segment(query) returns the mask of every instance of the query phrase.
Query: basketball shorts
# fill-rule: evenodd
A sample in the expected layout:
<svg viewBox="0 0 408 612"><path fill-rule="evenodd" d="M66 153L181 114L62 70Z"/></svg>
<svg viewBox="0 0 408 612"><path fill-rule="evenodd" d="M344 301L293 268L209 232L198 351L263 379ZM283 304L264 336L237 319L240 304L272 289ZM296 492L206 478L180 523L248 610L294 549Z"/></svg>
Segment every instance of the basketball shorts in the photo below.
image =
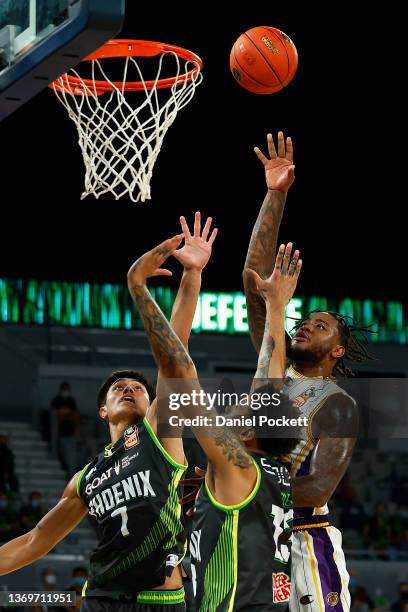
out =
<svg viewBox="0 0 408 612"><path fill-rule="evenodd" d="M349 577L346 567L344 554L342 548L342 539L340 531L331 525L326 527L314 527L302 530L294 527L292 543L292 581L290 605L290 612L349 612L351 605L348 587Z"/></svg>

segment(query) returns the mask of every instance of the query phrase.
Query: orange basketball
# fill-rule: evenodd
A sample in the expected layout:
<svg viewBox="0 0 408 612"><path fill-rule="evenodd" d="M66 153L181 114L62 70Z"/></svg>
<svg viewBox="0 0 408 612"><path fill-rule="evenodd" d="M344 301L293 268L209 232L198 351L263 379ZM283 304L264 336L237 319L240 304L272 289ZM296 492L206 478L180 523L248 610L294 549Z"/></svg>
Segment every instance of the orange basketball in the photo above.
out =
<svg viewBox="0 0 408 612"><path fill-rule="evenodd" d="M233 75L238 84L251 92L259 94L269 94L277 92L287 86L294 76L298 65L298 56L296 48L290 38L279 29L266 26L260 26L248 30L240 36L233 45L230 56L230 67Z"/></svg>

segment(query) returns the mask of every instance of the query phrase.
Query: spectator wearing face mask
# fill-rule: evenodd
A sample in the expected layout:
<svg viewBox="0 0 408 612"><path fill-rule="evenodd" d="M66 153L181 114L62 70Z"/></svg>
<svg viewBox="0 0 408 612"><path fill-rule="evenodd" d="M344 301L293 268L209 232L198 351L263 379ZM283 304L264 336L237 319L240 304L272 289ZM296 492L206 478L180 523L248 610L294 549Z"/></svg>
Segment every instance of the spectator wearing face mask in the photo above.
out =
<svg viewBox="0 0 408 612"><path fill-rule="evenodd" d="M76 401L73 396L70 384L67 382L62 382L59 387L57 394L51 401L51 408L57 410L62 407L70 407L74 409L77 409Z"/></svg>
<svg viewBox="0 0 408 612"><path fill-rule="evenodd" d="M57 585L58 579L56 573L52 567L48 567L42 571L41 576L41 583L37 590L45 593L59 590ZM55 606L45 604L40 606L38 605L31 607L32 612L60 612L63 608Z"/></svg>
<svg viewBox="0 0 408 612"><path fill-rule="evenodd" d="M14 455L12 451L8 446L8 437L4 434L0 434L0 491L5 493L18 491L18 481L14 471Z"/></svg>
<svg viewBox="0 0 408 612"><path fill-rule="evenodd" d="M65 606L66 610L73 611L80 608L81 602L82 590L85 583L87 579L87 571L85 567L78 566L73 569L70 585L66 590L71 592L75 590L77 599L75 606Z"/></svg>
<svg viewBox="0 0 408 612"><path fill-rule="evenodd" d="M46 511L42 504L42 496L40 492L35 491L29 494L29 503L21 508L19 519L21 528L26 532L34 528L46 513Z"/></svg>
<svg viewBox="0 0 408 612"><path fill-rule="evenodd" d="M399 584L399 598L396 602L392 604L391 609L392 612L405 612L408 605L408 581L404 581Z"/></svg>

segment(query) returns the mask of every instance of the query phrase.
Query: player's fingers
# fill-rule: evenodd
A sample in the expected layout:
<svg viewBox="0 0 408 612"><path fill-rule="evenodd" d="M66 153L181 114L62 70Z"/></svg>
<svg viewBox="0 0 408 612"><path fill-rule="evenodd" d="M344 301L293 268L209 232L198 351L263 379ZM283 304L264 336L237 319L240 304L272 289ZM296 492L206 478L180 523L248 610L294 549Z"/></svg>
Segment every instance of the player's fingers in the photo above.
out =
<svg viewBox="0 0 408 612"><path fill-rule="evenodd" d="M275 265L275 269L277 270L281 270L282 266L285 249L285 245L283 244L281 244L278 251L276 258Z"/></svg>
<svg viewBox="0 0 408 612"><path fill-rule="evenodd" d="M191 237L191 235L188 225L184 216L180 216L180 221L181 227L183 231L184 235L186 239L190 239Z"/></svg>
<svg viewBox="0 0 408 612"><path fill-rule="evenodd" d="M285 158L285 143L284 136L282 131L279 131L278 134L278 156L282 158Z"/></svg>
<svg viewBox="0 0 408 612"><path fill-rule="evenodd" d="M293 162L293 143L291 137L287 137L286 142L286 159L289 161Z"/></svg>
<svg viewBox="0 0 408 612"><path fill-rule="evenodd" d="M258 147L254 147L254 151L260 161L265 165L267 164L269 160L268 159L262 152Z"/></svg>
<svg viewBox="0 0 408 612"><path fill-rule="evenodd" d="M208 237L208 236L212 221L212 217L208 217L208 218L203 229L201 237L202 237L202 239L206 241Z"/></svg>
<svg viewBox="0 0 408 612"><path fill-rule="evenodd" d="M197 489L202 483L202 476L198 477L194 477L183 479L180 481L180 485L184 487L189 487L189 488L193 487ZM201 468L196 468L199 469Z"/></svg>
<svg viewBox="0 0 408 612"><path fill-rule="evenodd" d="M197 507L193 506L186 512L186 516L190 518L193 516L196 510L196 508Z"/></svg>
<svg viewBox="0 0 408 612"><path fill-rule="evenodd" d="M291 277L292 276L296 273L295 272L300 253L297 249L294 253L289 266L288 273Z"/></svg>
<svg viewBox="0 0 408 612"><path fill-rule="evenodd" d="M289 165L287 172L289 180L293 181L294 179L295 171L295 167L296 166L292 165L290 167Z"/></svg>
<svg viewBox="0 0 408 612"><path fill-rule="evenodd" d="M267 135L267 142L269 154L271 158L272 159L277 157L276 151L272 134L270 133L268 134Z"/></svg>
<svg viewBox="0 0 408 612"><path fill-rule="evenodd" d="M195 490L187 494L181 498L181 504L184 505L190 502L195 500L197 494L197 490Z"/></svg>
<svg viewBox="0 0 408 612"><path fill-rule="evenodd" d="M197 211L195 214L194 225L194 237L200 237L201 231L201 213Z"/></svg>
<svg viewBox="0 0 408 612"><path fill-rule="evenodd" d="M297 263L296 269L294 275L295 278L297 279L299 276L300 272L302 268L303 263L301 259L299 259Z"/></svg>
<svg viewBox="0 0 408 612"><path fill-rule="evenodd" d="M163 261L169 257L172 253L180 244L184 237L184 233L176 235L172 238L165 241L159 245L153 250L153 254Z"/></svg>
<svg viewBox="0 0 408 612"><path fill-rule="evenodd" d="M258 290L261 290L262 285L264 281L263 280L258 274L257 272L249 268L246 268L245 272L248 273L248 274L254 283Z"/></svg>
<svg viewBox="0 0 408 612"><path fill-rule="evenodd" d="M208 243L211 247L213 243L214 242L216 237L218 233L218 228L214 228L208 241Z"/></svg>
<svg viewBox="0 0 408 612"><path fill-rule="evenodd" d="M199 477L204 478L206 475L206 470L199 468L201 467L196 466L195 468L195 472Z"/></svg>
<svg viewBox="0 0 408 612"><path fill-rule="evenodd" d="M170 270L161 268L157 268L151 275L152 276L172 276L172 272Z"/></svg>
<svg viewBox="0 0 408 612"><path fill-rule="evenodd" d="M289 266L291 255L293 244L289 242L286 246L283 258L282 270L282 274L287 274Z"/></svg>

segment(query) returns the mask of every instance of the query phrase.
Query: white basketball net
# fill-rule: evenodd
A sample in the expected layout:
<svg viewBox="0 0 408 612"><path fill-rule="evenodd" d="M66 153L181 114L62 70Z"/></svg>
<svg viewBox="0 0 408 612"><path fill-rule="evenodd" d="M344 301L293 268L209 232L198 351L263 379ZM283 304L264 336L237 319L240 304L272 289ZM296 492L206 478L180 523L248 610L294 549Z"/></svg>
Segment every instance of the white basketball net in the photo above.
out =
<svg viewBox="0 0 408 612"><path fill-rule="evenodd" d="M97 198L110 192L117 200L127 194L133 202L144 201L151 198L150 183L155 162L161 149L165 134L176 118L178 111L189 103L203 78L198 65L194 62L181 60L172 50L161 54L157 72L152 89L147 90L140 66L134 57L123 58L125 63L122 81L125 85L130 70L135 68L138 76L137 80L143 83L144 90L127 92L124 87L118 88L105 73L100 60L91 60L92 82L100 76L111 85L113 90L98 96L94 87L87 85L75 69L69 74L80 79L80 85L72 86L65 74L56 81L63 90L54 89L58 99L66 109L76 126L85 167L85 189L80 199L92 194ZM164 58L175 61L175 71L171 74L178 78L171 88L158 90L156 86L162 72ZM193 68L197 69L189 81L185 75Z"/></svg>

